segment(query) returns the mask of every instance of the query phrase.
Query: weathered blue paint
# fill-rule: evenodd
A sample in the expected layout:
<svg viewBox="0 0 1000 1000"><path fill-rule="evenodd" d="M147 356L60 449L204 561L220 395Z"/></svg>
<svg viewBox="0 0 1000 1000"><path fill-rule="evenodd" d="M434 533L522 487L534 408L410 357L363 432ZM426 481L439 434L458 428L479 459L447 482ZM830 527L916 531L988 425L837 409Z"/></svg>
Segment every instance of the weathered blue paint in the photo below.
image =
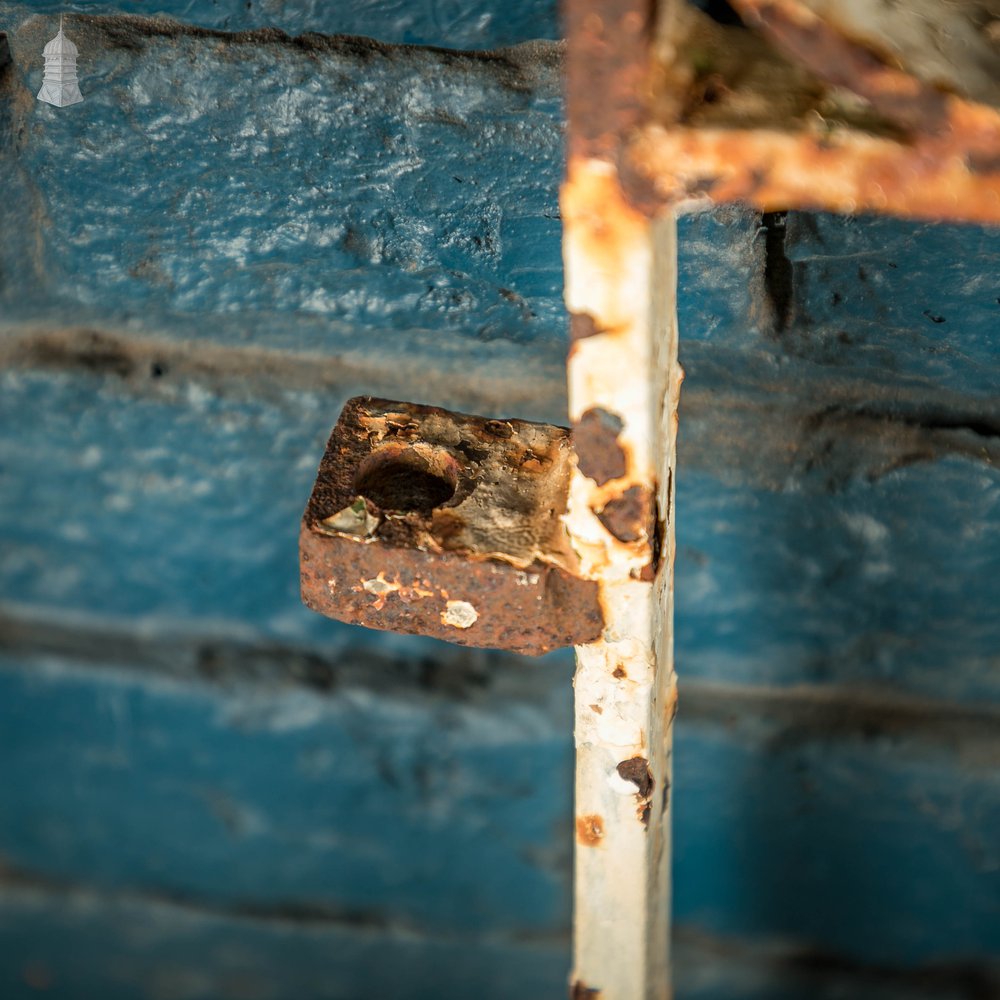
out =
<svg viewBox="0 0 1000 1000"><path fill-rule="evenodd" d="M314 912L347 921L412 927L422 932L542 934L566 928L572 766L567 705L551 706L557 686L569 686L565 669L547 701L497 699L497 704L460 705L438 697L399 697L358 687L327 697L295 687L238 688L231 692L143 675L140 668L95 675L64 670L54 658L21 667L5 658L0 674L4 782L0 855L6 867L112 891L140 891L204 905L278 913Z"/></svg>
<svg viewBox="0 0 1000 1000"><path fill-rule="evenodd" d="M37 55L48 27L14 7L0 13L12 26L17 117L27 137L7 168L23 197L4 205L3 227L16 234L0 260L20 280L5 285L6 320L37 319L205 336L206 326L239 342L310 343L327 351L353 346L366 329L379 329L388 352L415 327L465 341L546 342L562 350L566 330L561 298L560 223L554 200L561 168L559 48L542 42L488 57L379 46L365 39L316 40L304 47L287 39L143 33L143 21L100 21L77 33L86 99L78 115L51 114L31 98L41 71Z"/></svg>
<svg viewBox="0 0 1000 1000"><path fill-rule="evenodd" d="M851 684L890 692L905 690L948 699L1000 699L1000 618L995 613L1000 565L1000 471L970 459L944 458L889 472L877 481L855 480L836 492L822 492L792 481L796 488L778 492L728 483L701 471L687 470L678 492L678 526L683 525L677 563L677 642L681 675L758 684L818 683Z"/></svg>
<svg viewBox="0 0 1000 1000"><path fill-rule="evenodd" d="M498 677L458 701L439 688L383 690L379 676L318 692L277 678L243 685L232 670L214 684L174 677L126 658L110 667L89 667L57 656L0 658L0 729L4 734L0 858L26 885L72 886L255 918L358 924L436 936L562 937L568 929L572 758L568 664L510 688ZM695 687L679 726L676 754L675 908L679 923L719 936L795 940L799 948L831 951L861 963L908 967L1000 952L1000 867L994 831L1000 818L996 714L946 711L924 725L890 719L882 730L848 697L816 705L804 694L777 711L730 688L714 692Z"/></svg>
<svg viewBox="0 0 1000 1000"><path fill-rule="evenodd" d="M162 1000L167 997L188 1000L280 1000L306 997L322 1000L429 1000L475 997L496 1000L524 997L540 1000L565 994L569 948L561 942L436 935L392 928L366 928L355 923L264 920L135 898L113 898L91 893L21 891L0 898L0 939L11 945L0 965L0 991L6 1000L36 1000L39 995L59 1000L99 997L103 1000Z"/></svg>
<svg viewBox="0 0 1000 1000"><path fill-rule="evenodd" d="M721 935L769 934L864 963L895 967L1000 955L1000 845L994 833L1000 823L1000 750L995 737L1000 714L950 719L948 708L917 732L879 719L877 713L851 724L852 706L830 702L827 716L811 716L806 699L776 718L762 718L754 711L703 721L694 718L679 726L676 750L675 911L679 920ZM923 712L934 713L933 703L925 703Z"/></svg>
<svg viewBox="0 0 1000 1000"><path fill-rule="evenodd" d="M174 387L173 401L146 394L122 394L110 381L6 371L0 405L4 411L0 424L9 434L2 446L1 508L9 520L0 531L0 567L5 601L128 621L150 620L170 629L195 628L331 643L343 628L302 608L298 596L297 527L325 439L341 400L298 395L287 400L229 401L192 385ZM34 416L47 412L55 423L47 427Z"/></svg>
<svg viewBox="0 0 1000 1000"><path fill-rule="evenodd" d="M996 330L1000 327L1000 231L996 228L918 223L903 224L888 218L848 218L802 214L789 216L785 250L793 268L796 301L789 321L798 332L790 338L788 353L820 365L863 376L872 370L879 372L889 386L928 385L938 390L955 390L967 396L981 396L995 406L1000 395Z"/></svg>
<svg viewBox="0 0 1000 1000"><path fill-rule="evenodd" d="M388 42L444 46L461 49L489 49L537 39L561 38L556 0L511 0L501 6L493 0L342 0L212 0L208 3L189 0L120 0L116 4L97 0L77 0L69 5L40 0L31 4L32 11L54 18L70 7L79 13L105 15L120 12L148 17L163 16L204 27L235 32L272 26L293 35L309 32L362 35Z"/></svg>
<svg viewBox="0 0 1000 1000"><path fill-rule="evenodd" d="M16 960L0 966L0 987L6 1000L37 1000L38 994L60 1000L99 996L104 1000L160 1000L166 996L197 1000L270 1000L307 996L321 1000L437 1000L441 997L546 1000L564 996L569 942L457 939L369 930L349 925L303 925L258 921L131 898L109 898L84 891L41 891L30 889L8 894L0 903L0 934L12 943ZM764 940L743 946L682 931L674 947L677 996L686 1000L827 1000L857 997L873 1000L961 1000L988 995L994 981L976 973L957 983L946 968L903 975L835 965L821 956L804 956Z"/></svg>
<svg viewBox="0 0 1000 1000"><path fill-rule="evenodd" d="M845 217L808 213L788 213L777 255L786 258L790 286L785 329L776 323L769 292L766 230L758 213L734 207L686 218L681 223L682 328L689 373L699 377L702 359L706 364L705 375L715 382L712 364L731 358L725 385L740 384L745 374L756 381L771 375L792 391L799 380L820 372L830 390L854 380L891 393L928 392L934 397L951 392L995 403L1000 392L995 331L1000 323L1000 290L994 276L1000 261L1000 230L975 226L919 223L876 217ZM771 275L781 265L771 261Z"/></svg>

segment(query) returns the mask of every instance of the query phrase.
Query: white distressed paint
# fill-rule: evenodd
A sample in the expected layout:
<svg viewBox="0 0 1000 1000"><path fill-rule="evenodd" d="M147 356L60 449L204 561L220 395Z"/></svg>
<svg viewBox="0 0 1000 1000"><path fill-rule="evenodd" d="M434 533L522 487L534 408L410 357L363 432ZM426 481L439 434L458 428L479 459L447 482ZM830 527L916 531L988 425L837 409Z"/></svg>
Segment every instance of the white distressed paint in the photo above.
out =
<svg viewBox="0 0 1000 1000"><path fill-rule="evenodd" d="M442 624L461 629L469 628L478 620L479 614L475 607L467 601L455 600L447 600L445 610L440 614Z"/></svg>
<svg viewBox="0 0 1000 1000"><path fill-rule="evenodd" d="M624 425L617 439L626 454L626 475L600 486L574 468L566 524L585 574L600 582L606 625L601 641L578 648L575 682L576 798L577 838L575 872L573 984L599 991L600 1000L662 1000L669 996L669 800L663 793L670 783L671 725L676 696L672 651L673 517L667 518L659 571L654 582L637 578L650 561L651 538L625 544L612 536L593 512L632 485L656 492L661 519L671 510L677 403L682 374L676 355L676 243L673 217L653 223L624 203L613 167L602 160L572 160L562 196L567 305L572 312L589 314L602 332L575 343L568 365L570 418L575 422L593 406L617 415ZM641 820L646 803L637 785L618 772L635 757L646 761L653 778L647 824Z"/></svg>

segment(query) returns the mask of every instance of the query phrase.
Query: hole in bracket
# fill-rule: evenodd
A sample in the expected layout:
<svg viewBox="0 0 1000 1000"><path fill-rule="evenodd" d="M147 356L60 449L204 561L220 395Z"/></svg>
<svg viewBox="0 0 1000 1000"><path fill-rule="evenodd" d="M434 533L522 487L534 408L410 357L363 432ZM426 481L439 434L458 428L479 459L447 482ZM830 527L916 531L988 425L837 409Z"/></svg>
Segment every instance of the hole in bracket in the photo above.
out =
<svg viewBox="0 0 1000 1000"><path fill-rule="evenodd" d="M384 510L403 512L429 512L449 500L454 495L457 485L457 472L454 460L445 452L425 454L411 448L390 447L374 453L364 460L355 475L354 486L356 492Z"/></svg>

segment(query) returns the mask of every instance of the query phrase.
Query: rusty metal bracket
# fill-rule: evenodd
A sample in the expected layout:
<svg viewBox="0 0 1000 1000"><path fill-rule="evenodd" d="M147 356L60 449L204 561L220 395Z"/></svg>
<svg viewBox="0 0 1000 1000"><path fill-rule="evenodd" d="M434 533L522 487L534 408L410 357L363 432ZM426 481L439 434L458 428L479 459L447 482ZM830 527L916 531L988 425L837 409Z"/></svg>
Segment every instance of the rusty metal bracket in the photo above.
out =
<svg viewBox="0 0 1000 1000"><path fill-rule="evenodd" d="M502 648L535 655L569 644L592 641L604 627L595 583L582 577L564 525L572 447L567 429L519 420L497 420L455 413L429 406L359 397L347 402L331 436L300 528L301 594L308 607L341 620L373 628L426 635L466 645Z"/></svg>
<svg viewBox="0 0 1000 1000"><path fill-rule="evenodd" d="M732 0L746 25L719 24L683 0L661 0L654 33L621 79L635 79L641 72L647 101L618 134L613 156L630 201L648 211L683 210L739 200L768 211L807 208L851 213L870 211L919 218L1000 223L1000 19L979 24L968 6L926 3L894 7L892 24L882 23L879 4L839 4L823 0ZM598 19L582 30L580 44L591 46ZM602 6L589 0L574 0L569 7Z"/></svg>

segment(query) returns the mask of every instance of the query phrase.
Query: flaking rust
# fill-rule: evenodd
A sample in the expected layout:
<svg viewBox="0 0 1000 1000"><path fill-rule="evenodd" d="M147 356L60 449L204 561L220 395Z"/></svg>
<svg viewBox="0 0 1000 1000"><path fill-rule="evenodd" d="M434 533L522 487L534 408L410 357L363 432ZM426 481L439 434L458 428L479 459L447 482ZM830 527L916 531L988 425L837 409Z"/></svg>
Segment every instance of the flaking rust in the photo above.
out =
<svg viewBox="0 0 1000 1000"><path fill-rule="evenodd" d="M567 429L528 421L488 419L410 403L359 397L347 402L330 438L300 527L301 594L308 607L331 617L372 628L431 636L466 645L501 648L537 656L559 646L592 641L601 634L603 623L596 582L582 578L564 525L570 469L571 441Z"/></svg>

